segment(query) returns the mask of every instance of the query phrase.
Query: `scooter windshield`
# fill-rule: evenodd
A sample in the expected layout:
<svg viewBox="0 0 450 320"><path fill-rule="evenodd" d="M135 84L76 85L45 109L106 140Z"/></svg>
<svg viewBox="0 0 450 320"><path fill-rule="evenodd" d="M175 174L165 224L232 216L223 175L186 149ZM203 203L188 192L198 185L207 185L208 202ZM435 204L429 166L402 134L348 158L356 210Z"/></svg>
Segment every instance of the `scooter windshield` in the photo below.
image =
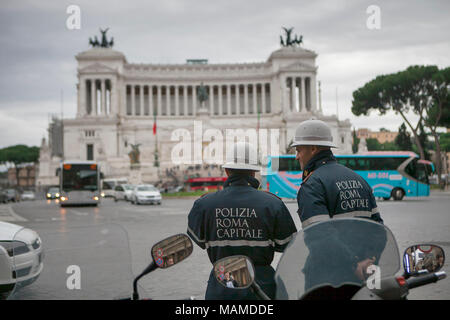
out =
<svg viewBox="0 0 450 320"><path fill-rule="evenodd" d="M131 257L127 233L121 226L114 224L98 224L100 225L73 227L69 228L64 226L52 229L37 229L38 234L33 230L26 228L21 229L15 236L14 243L22 244L22 247L17 246L13 253L11 263L11 281L14 285L14 289L8 294L7 298L17 300L60 300L102 300L123 299L131 296L133 279L131 265Z"/></svg>
<svg viewBox="0 0 450 320"><path fill-rule="evenodd" d="M313 224L298 232L285 251L279 262L275 277L277 285L277 299L287 299L294 300L311 298L320 291L324 295L323 289L328 288L336 294L340 288L357 288L370 283L374 285L382 278L395 275L400 270L400 257L396 241L391 231L383 225L367 219L357 218L341 218Z"/></svg>

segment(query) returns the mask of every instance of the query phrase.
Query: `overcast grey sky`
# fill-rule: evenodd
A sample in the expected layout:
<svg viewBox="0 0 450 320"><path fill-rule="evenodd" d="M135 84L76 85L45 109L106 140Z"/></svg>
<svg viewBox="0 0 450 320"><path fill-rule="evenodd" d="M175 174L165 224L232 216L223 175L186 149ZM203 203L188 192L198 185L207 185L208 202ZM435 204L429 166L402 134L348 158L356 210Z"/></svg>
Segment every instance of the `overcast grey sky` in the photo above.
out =
<svg viewBox="0 0 450 320"><path fill-rule="evenodd" d="M46 135L49 113L60 113L60 96L63 89L64 102L63 107L64 117L74 117L76 110L76 53L89 49L88 38L99 34L98 28L110 27L109 35L114 37L115 49L124 53L130 63L184 63L187 58L208 58L210 63L264 62L271 52L279 48L279 36L282 32L281 27L294 27L294 33L303 35L304 47L318 53L318 79L322 84L322 103L325 114L336 114L336 87L338 91L339 119L349 118L356 128L368 127L374 130L384 127L396 131L402 122L399 116L389 114L385 116L356 117L350 112L353 91L380 74L396 72L414 64L434 64L442 68L450 65L449 18L450 1L320 1L226 0L102 1L64 1L1 0L0 9L0 147L16 144L39 145L41 138ZM66 29L67 7L74 4L81 8L81 30ZM371 4L381 8L381 30L369 30L366 25L369 15L366 11Z"/></svg>

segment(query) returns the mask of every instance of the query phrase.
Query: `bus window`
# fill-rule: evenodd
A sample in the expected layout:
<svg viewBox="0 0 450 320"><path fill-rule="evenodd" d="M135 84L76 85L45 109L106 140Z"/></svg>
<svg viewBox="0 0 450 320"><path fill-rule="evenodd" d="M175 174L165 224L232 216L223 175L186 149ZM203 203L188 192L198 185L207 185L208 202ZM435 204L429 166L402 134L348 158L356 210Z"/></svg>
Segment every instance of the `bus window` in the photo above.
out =
<svg viewBox="0 0 450 320"><path fill-rule="evenodd" d="M357 163L355 159L356 158L352 158L341 157L337 158L338 163L347 167L353 170L358 170Z"/></svg>
<svg viewBox="0 0 450 320"><path fill-rule="evenodd" d="M400 165L406 160L406 158L386 157L375 157L373 158L369 158L370 166L369 164L370 170L397 170Z"/></svg>
<svg viewBox="0 0 450 320"><path fill-rule="evenodd" d="M103 181L102 188L104 190L112 190L113 188L113 184L109 182Z"/></svg>
<svg viewBox="0 0 450 320"><path fill-rule="evenodd" d="M370 166L369 159L365 158L358 158L357 161L358 170L366 171L371 169Z"/></svg>
<svg viewBox="0 0 450 320"><path fill-rule="evenodd" d="M426 166L423 164L418 164L416 168L417 179L422 183L427 184L429 184L427 170L426 171Z"/></svg>
<svg viewBox="0 0 450 320"><path fill-rule="evenodd" d="M406 166L405 171L406 173L412 177L416 178L417 164L417 159L415 159L412 161Z"/></svg>
<svg viewBox="0 0 450 320"><path fill-rule="evenodd" d="M301 171L300 165L298 161L294 158L277 158L277 159L279 162L279 167L278 171ZM273 162L276 159L272 159Z"/></svg>

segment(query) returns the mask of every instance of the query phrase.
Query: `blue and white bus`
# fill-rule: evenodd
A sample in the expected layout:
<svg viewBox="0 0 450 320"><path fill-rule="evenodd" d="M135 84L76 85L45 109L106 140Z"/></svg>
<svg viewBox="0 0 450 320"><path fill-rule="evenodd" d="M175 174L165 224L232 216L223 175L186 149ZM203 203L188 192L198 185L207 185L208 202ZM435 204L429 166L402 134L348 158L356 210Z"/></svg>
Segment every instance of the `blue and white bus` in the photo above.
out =
<svg viewBox="0 0 450 320"><path fill-rule="evenodd" d="M405 196L410 197L429 196L430 190L428 177L431 173L430 170L433 166L419 159L418 155L412 152L394 151L390 152L386 151L375 151L361 154L341 155L335 155L339 163L353 170L363 177L369 184L372 187L375 197L381 197L388 201L391 197L395 200L401 200ZM283 198L296 198L299 187L302 181L302 172L300 168L299 162L295 159L295 155L281 155L279 156L269 156L267 168L265 175L267 186L267 190Z"/></svg>
<svg viewBox="0 0 450 320"><path fill-rule="evenodd" d="M99 165L93 161L65 161L61 163L60 174L60 206L73 205L96 205L100 202L101 196L100 173Z"/></svg>

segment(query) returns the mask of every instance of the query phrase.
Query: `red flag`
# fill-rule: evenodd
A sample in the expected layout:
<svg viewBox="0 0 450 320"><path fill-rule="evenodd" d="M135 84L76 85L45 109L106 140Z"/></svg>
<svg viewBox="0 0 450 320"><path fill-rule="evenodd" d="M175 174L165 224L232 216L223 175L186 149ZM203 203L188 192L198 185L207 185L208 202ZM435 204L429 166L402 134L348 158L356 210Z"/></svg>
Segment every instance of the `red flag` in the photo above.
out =
<svg viewBox="0 0 450 320"><path fill-rule="evenodd" d="M156 112L154 115L153 133L153 135L156 135L157 130L156 117Z"/></svg>

